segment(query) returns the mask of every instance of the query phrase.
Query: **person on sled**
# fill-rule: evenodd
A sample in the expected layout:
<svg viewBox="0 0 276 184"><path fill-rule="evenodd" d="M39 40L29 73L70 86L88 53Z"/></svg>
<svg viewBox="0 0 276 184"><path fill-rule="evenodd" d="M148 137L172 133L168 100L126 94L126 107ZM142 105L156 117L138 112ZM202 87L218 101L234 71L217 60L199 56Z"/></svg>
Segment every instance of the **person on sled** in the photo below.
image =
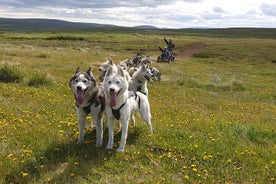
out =
<svg viewBox="0 0 276 184"><path fill-rule="evenodd" d="M167 55L168 51L166 47L165 47L163 50L160 46L159 49L161 52L161 57L164 57L164 59Z"/></svg>
<svg viewBox="0 0 276 184"><path fill-rule="evenodd" d="M169 42L164 36L164 41L166 42L167 46L167 50L172 51L173 51L175 45L174 44L172 40L173 39L169 39Z"/></svg>

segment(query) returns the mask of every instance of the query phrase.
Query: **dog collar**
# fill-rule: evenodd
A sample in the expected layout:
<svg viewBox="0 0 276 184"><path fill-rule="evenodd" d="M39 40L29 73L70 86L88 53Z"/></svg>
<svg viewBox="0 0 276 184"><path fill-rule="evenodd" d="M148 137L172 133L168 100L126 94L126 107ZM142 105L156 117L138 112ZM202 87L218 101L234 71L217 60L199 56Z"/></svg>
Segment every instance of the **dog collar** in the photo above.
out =
<svg viewBox="0 0 276 184"><path fill-rule="evenodd" d="M114 117L118 120L120 119L120 111L122 107L126 104L126 102L124 103L117 109L110 108L112 109L112 113Z"/></svg>

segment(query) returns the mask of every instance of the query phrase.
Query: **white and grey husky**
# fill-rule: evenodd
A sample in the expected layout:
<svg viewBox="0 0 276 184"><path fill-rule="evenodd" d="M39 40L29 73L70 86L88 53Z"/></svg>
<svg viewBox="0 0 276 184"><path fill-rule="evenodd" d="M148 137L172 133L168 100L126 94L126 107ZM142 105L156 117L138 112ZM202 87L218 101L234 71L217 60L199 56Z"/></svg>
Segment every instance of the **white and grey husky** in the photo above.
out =
<svg viewBox="0 0 276 184"><path fill-rule="evenodd" d="M114 144L114 122L115 118L121 122L122 126L122 132L120 144L117 150L119 152L124 151L127 137L128 129L128 123L132 114L136 111L138 111L143 119L147 124L151 133L153 132L152 128L151 119L150 107L149 102L147 96L140 92L132 92L128 91L128 82L125 76L125 73L121 67L117 67L111 66L113 67L109 67L104 78L104 83L103 81L105 95L106 105L105 107L106 111L108 128L109 132L109 136L108 143L106 147L108 149L112 149Z"/></svg>
<svg viewBox="0 0 276 184"><path fill-rule="evenodd" d="M134 91L134 92L138 91L148 96L148 94L147 81L151 81L151 79L153 76L153 75L149 69L143 64L141 64L141 65L137 71L133 74L132 78L129 83L129 91Z"/></svg>
<svg viewBox="0 0 276 184"><path fill-rule="evenodd" d="M70 80L69 85L73 91L76 102L76 108L79 125L79 132L78 141L81 142L84 140L84 129L86 117L90 114L96 124L96 146L98 147L102 145L103 135L103 126L102 119L105 107L105 99L104 94L103 87L97 83L92 73L90 68L85 72L81 71L80 68L77 68L75 73Z"/></svg>

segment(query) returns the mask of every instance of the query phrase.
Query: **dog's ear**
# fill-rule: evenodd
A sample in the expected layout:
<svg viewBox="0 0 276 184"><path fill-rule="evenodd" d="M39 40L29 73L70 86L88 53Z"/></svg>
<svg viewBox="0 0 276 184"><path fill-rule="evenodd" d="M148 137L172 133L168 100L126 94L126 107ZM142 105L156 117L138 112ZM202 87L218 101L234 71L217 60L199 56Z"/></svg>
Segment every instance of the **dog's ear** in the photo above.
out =
<svg viewBox="0 0 276 184"><path fill-rule="evenodd" d="M147 69L144 63L141 64L142 71L148 70Z"/></svg>
<svg viewBox="0 0 276 184"><path fill-rule="evenodd" d="M109 59L108 62L108 64L113 65L114 63L112 59Z"/></svg>
<svg viewBox="0 0 276 184"><path fill-rule="evenodd" d="M94 76L92 72L91 67L89 67L89 68L86 72L90 77L94 78Z"/></svg>
<svg viewBox="0 0 276 184"><path fill-rule="evenodd" d="M118 69L118 74L123 77L125 77L125 74L123 68L119 66Z"/></svg>
<svg viewBox="0 0 276 184"><path fill-rule="evenodd" d="M76 72L75 70L75 74L79 73L81 71L79 66L78 68L77 66Z"/></svg>
<svg viewBox="0 0 276 184"><path fill-rule="evenodd" d="M113 66L110 66L107 70L105 76L105 78L111 74L112 74L114 69L113 70Z"/></svg>

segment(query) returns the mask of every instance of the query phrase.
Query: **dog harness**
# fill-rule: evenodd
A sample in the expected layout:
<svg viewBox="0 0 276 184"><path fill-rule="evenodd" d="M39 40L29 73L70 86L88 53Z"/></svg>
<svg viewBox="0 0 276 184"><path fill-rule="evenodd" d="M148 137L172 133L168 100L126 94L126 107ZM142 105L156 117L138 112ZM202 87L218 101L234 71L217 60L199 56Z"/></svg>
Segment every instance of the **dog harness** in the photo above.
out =
<svg viewBox="0 0 276 184"><path fill-rule="evenodd" d="M146 93L141 91L141 88L143 87L139 86L137 87L137 91L138 91L142 93L147 96L147 94ZM136 96L136 93L135 94Z"/></svg>
<svg viewBox="0 0 276 184"><path fill-rule="evenodd" d="M97 99L96 94L96 92L90 99L89 101L88 99L88 104L89 102L88 106L84 107L83 108L83 109L87 115L90 113L91 113L91 105L93 105L94 103L95 107L96 107L100 105L101 105L101 111L103 111L105 107L104 102L105 104L105 98L103 96L99 96ZM79 106L76 102L76 106L79 107Z"/></svg>
<svg viewBox="0 0 276 184"><path fill-rule="evenodd" d="M127 102L124 103L117 109L110 108L112 109L112 113L114 117L118 120L120 119L120 111L124 106L126 103ZM135 101L138 97L138 106L140 110L140 105L141 101L140 96L139 97L135 91Z"/></svg>
<svg viewBox="0 0 276 184"><path fill-rule="evenodd" d="M116 109L110 108L112 109L112 113L114 117L118 120L120 119L120 111L122 107L126 104L126 102L122 104L119 108L115 110Z"/></svg>

